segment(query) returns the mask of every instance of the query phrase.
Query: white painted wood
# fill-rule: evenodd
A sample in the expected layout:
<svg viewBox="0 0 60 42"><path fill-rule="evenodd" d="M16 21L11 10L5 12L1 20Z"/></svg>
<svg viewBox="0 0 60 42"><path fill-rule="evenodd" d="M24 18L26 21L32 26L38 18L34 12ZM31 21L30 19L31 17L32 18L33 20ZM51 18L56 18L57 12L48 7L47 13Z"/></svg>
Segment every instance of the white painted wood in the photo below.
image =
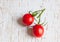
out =
<svg viewBox="0 0 60 42"><path fill-rule="evenodd" d="M60 0L0 0L0 42L60 42ZM42 22L43 22L46 17L46 19L47 23L48 21L47 26L44 27L45 31L44 35L43 35L42 39L40 38L36 38L29 35L28 36L27 30L30 30L26 28L28 27L22 25L22 24L19 25L17 21L18 21L19 18L23 18L22 17L24 14L25 13L31 10L32 11L39 10L40 9L44 9L42 8L46 8L46 9L41 18Z"/></svg>

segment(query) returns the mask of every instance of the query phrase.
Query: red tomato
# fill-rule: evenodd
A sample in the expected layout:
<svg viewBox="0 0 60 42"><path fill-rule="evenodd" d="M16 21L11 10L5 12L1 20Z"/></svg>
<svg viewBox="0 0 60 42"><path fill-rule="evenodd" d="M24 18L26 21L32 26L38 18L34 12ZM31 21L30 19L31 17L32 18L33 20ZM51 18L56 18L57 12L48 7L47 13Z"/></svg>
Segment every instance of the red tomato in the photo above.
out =
<svg viewBox="0 0 60 42"><path fill-rule="evenodd" d="M37 23L34 27L33 25L33 35L36 37L42 37L43 33L44 33L44 29L42 25L38 24Z"/></svg>
<svg viewBox="0 0 60 42"><path fill-rule="evenodd" d="M34 20L34 17L29 13L28 13L24 15L23 18L23 23L28 26L32 24Z"/></svg>

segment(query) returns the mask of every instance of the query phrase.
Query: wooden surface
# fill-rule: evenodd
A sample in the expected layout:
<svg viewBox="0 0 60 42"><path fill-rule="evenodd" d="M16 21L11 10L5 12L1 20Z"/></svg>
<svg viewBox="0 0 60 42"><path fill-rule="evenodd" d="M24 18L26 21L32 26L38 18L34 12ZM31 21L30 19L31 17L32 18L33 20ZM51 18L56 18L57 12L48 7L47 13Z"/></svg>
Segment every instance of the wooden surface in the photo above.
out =
<svg viewBox="0 0 60 42"><path fill-rule="evenodd" d="M0 0L0 42L60 42L60 0ZM41 20L45 21L44 20L45 18L47 22L48 22L46 26L44 27L45 31L44 35L43 35L42 39L40 38L36 38L29 35L30 30L29 32L30 29L27 29L27 27L22 25L21 21L19 25L18 22L17 22L20 17L21 19L24 14L25 13L29 11L29 10L33 11L41 9L44 9L42 8L46 8L46 9L43 15L42 16Z"/></svg>

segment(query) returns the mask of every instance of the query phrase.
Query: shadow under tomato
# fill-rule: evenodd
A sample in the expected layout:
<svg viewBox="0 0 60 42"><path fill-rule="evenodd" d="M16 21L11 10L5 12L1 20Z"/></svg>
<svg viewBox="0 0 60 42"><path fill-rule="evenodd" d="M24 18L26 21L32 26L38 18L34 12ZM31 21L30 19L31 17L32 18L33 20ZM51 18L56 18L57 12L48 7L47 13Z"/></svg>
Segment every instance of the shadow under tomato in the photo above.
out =
<svg viewBox="0 0 60 42"><path fill-rule="evenodd" d="M24 26L25 26L22 21L22 18L19 18L17 21L19 25Z"/></svg>
<svg viewBox="0 0 60 42"><path fill-rule="evenodd" d="M33 37L33 35L32 28L27 28L27 34L32 37Z"/></svg>

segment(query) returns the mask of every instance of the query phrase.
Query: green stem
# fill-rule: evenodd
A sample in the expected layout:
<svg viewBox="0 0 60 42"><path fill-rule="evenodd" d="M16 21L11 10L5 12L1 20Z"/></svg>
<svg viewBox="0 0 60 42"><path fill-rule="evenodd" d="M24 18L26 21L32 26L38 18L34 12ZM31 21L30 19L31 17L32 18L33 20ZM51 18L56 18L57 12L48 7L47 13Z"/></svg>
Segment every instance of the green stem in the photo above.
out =
<svg viewBox="0 0 60 42"><path fill-rule="evenodd" d="M42 13L46 10L44 9L42 10L40 11L42 11L37 18L41 17Z"/></svg>
<svg viewBox="0 0 60 42"><path fill-rule="evenodd" d="M45 10L44 8L37 18L39 18L38 24L40 24L40 18L42 14Z"/></svg>
<svg viewBox="0 0 60 42"><path fill-rule="evenodd" d="M40 24L40 17L39 19L38 24Z"/></svg>

